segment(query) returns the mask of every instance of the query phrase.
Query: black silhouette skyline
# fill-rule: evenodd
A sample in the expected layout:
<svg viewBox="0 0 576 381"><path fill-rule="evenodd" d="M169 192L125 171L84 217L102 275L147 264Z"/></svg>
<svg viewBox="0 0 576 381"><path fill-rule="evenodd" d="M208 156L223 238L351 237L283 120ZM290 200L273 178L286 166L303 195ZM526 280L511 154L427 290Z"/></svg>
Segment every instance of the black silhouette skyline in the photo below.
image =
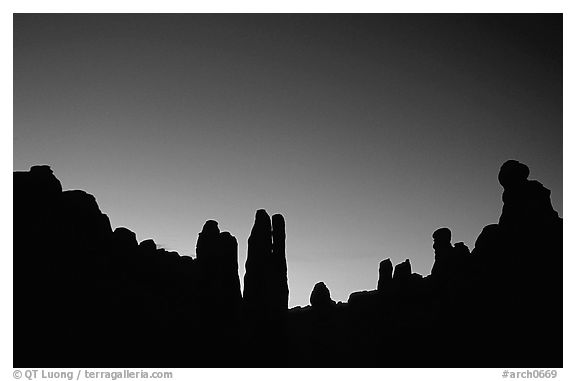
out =
<svg viewBox="0 0 576 381"><path fill-rule="evenodd" d="M248 243L244 287L241 291L238 273L238 240L228 232L221 232L216 221L208 220L198 236L195 259L159 248L152 240L137 241L135 233L124 227L113 228L92 195L80 190L65 191L49 166L35 166L26 172L14 172L14 367L437 367L562 367L562 262L562 220L552 206L549 189L530 177L529 167L515 160L508 160L501 166L497 178L503 189L500 221L484 227L471 250L462 242L453 243L450 229L444 226L432 232L434 263L431 273L425 276L412 271L410 258L394 266L388 258L380 262L378 283L370 290L351 293L346 303L333 301L326 283L318 281L311 292L308 306L288 309L289 295L286 248L286 222L281 214L271 216L263 209L257 210Z"/></svg>
<svg viewBox="0 0 576 381"><path fill-rule="evenodd" d="M563 292L563 14L14 14L13 67L13 366L18 368L165 367L348 367L419 368L423 367L560 368L564 365Z"/></svg>
<svg viewBox="0 0 576 381"><path fill-rule="evenodd" d="M464 242L472 251L479 231L500 218L500 190L494 170L511 157L530 166L532 176L551 189L553 207L562 217L562 14L502 15L225 15L109 15L15 14L14 19L14 171L25 171L37 164L50 164L66 189L83 189L95 195L113 227L128 226L137 236L120 231L118 239L155 247L195 257L197 233L223 247L222 256L234 251L226 230L236 237L239 287L242 291L251 277L244 271L255 210L281 213L286 221L289 307L307 305L316 282L324 282L334 302L345 302L353 291L375 289L392 267L409 259L410 270L422 274L449 272L450 259L439 252L450 243L439 234L437 259L431 254L433 230L449 226L453 243ZM258 280L276 284L274 293L286 295L284 282ZM82 193L65 193L71 202L83 203ZM207 258L206 272L216 272ZM238 301L237 291L226 297Z"/></svg>

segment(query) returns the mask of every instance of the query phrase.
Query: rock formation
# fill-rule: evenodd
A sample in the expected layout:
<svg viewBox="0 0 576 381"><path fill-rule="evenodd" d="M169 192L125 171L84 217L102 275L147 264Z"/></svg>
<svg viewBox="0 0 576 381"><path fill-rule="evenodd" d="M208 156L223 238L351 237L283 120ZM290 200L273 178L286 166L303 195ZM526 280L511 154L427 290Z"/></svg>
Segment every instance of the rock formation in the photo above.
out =
<svg viewBox="0 0 576 381"><path fill-rule="evenodd" d="M136 234L127 228L123 227L119 227L114 230L113 235L113 243L115 248L122 252L133 252L138 247L138 243L136 238Z"/></svg>
<svg viewBox="0 0 576 381"><path fill-rule="evenodd" d="M405 281L409 279L412 273L410 261L411 260L407 259L404 262L397 264L394 270L393 279L396 282L400 282Z"/></svg>
<svg viewBox="0 0 576 381"><path fill-rule="evenodd" d="M94 196L82 191L65 191L48 166L34 166L27 172L14 172L14 367L115 367L274 366L515 367L562 368L562 220L552 208L549 191L537 181L530 180L528 166L512 160L503 165L497 178L504 188L502 214L497 224L487 225L479 235L471 252L463 242L453 244L450 229L441 227L432 234L435 262L429 277L413 273L408 259L393 268L390 258L380 262L377 289L351 293L347 302L334 303L324 282L316 283L310 297L310 306L288 309L285 219L279 214L269 217L265 210L258 210L249 240L243 296L239 286L237 240L229 233L220 231L217 221L207 220L197 238L195 259L159 247L151 238L138 243L136 234L123 226L112 230L108 217L101 212Z"/></svg>
<svg viewBox="0 0 576 381"><path fill-rule="evenodd" d="M240 284L238 274L238 255L237 251L238 247L236 239L229 232L220 232L217 221L209 220L204 225L202 232L199 233L196 248L196 255L202 286L205 291L207 306L210 308L218 308L224 313L229 313L238 314L242 297L241 295Z"/></svg>
<svg viewBox="0 0 576 381"><path fill-rule="evenodd" d="M255 221L248 242L248 254L246 262L246 271L244 279L244 288L243 301L247 312L268 315L274 315L285 312L288 306L288 296L287 273L285 246L285 225L283 217L278 214L274 215L272 221L265 210L261 209L256 212Z"/></svg>
<svg viewBox="0 0 576 381"><path fill-rule="evenodd" d="M440 228L435 231L432 236L433 238L433 247L435 255L435 261L431 273L435 277L442 278L451 277L457 269L457 265L455 257L454 248L451 242L451 231L447 228Z"/></svg>
<svg viewBox="0 0 576 381"><path fill-rule="evenodd" d="M319 282L315 284L315 285L311 293L310 298L310 303L313 308L317 308L321 309L323 308L327 308L334 305L335 303L331 298L329 289L327 287L323 282Z"/></svg>
<svg viewBox="0 0 576 381"><path fill-rule="evenodd" d="M499 225L505 227L514 227L528 229L532 226L545 225L558 221L558 215L552 206L550 196L550 191L539 182L534 180L527 180L530 172L526 165L515 160L508 160L501 167L498 175L498 179L504 190L502 198L503 204L502 213L499 221Z"/></svg>
<svg viewBox="0 0 576 381"><path fill-rule="evenodd" d="M276 304L277 302L276 308L280 311L286 311L288 307L289 291L288 286L287 269L285 243L286 241L285 222L284 217L280 214L274 214L272 217L272 271L272 285L274 294L273 298Z"/></svg>
<svg viewBox="0 0 576 381"><path fill-rule="evenodd" d="M392 279L393 270L393 266L391 261L388 257L388 259L381 261L379 267L379 275L377 287L377 291L384 291L390 286Z"/></svg>

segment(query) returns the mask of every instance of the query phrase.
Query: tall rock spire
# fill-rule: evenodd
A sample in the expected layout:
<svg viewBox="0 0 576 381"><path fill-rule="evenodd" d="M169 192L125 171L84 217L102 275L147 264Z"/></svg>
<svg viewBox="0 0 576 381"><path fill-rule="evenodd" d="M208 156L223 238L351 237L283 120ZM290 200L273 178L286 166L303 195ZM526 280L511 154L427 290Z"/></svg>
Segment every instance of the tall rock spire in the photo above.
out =
<svg viewBox="0 0 576 381"><path fill-rule="evenodd" d="M210 307L228 311L232 310L234 311L240 308L241 296L240 284L238 275L237 242L235 238L229 232L220 232L217 221L209 220L204 225L202 232L199 233L196 248L196 252L198 264L201 270L202 284L207 298L207 302Z"/></svg>
<svg viewBox="0 0 576 381"><path fill-rule="evenodd" d="M288 307L288 296L287 271L285 247L285 222L282 215L276 213L271 220L266 210L261 209L256 212L255 222L248 240L248 256L246 262L246 271L244 281L244 305L249 313L256 312L267 315L286 311Z"/></svg>
<svg viewBox="0 0 576 381"><path fill-rule="evenodd" d="M377 288L378 291L382 291L388 288L392 280L393 268L392 262L389 257L388 259L381 261L379 267L379 276Z"/></svg>
<svg viewBox="0 0 576 381"><path fill-rule="evenodd" d="M287 310L289 294L287 276L287 268L285 242L286 241L285 224L284 217L280 214L276 214L272 216L272 268L273 274L272 285L274 294L274 303L280 311Z"/></svg>

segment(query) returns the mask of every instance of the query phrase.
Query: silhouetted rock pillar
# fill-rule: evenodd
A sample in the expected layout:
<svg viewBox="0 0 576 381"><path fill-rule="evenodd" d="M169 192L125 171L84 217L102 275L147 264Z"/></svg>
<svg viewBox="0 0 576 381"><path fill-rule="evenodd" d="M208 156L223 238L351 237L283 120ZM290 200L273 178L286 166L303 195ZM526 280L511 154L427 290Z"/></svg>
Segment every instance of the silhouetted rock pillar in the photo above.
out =
<svg viewBox="0 0 576 381"><path fill-rule="evenodd" d="M549 298L554 294L561 295L561 288L562 258L562 220L552 206L550 196L550 191L537 181L528 179L530 172L527 166L515 160L508 160L501 167L497 178L504 189L502 197L503 202L502 213L499 220L499 224L501 240L498 244L503 254L498 261L498 266L503 269L502 273L502 281L514 287L522 287L533 301L538 293L543 300ZM522 274L538 274L539 282L526 282ZM554 285L549 292L545 291L550 285Z"/></svg>
<svg viewBox="0 0 576 381"><path fill-rule="evenodd" d="M235 238L229 232L220 232L217 221L209 220L203 225L203 230L199 233L196 248L196 253L201 279L202 286L208 306L222 312L236 311L240 307L241 299L241 293L238 273L237 242Z"/></svg>
<svg viewBox="0 0 576 381"><path fill-rule="evenodd" d="M393 280L397 282L402 282L406 281L411 278L410 277L412 273L411 266L409 259L406 259L405 261L396 265L393 276Z"/></svg>
<svg viewBox="0 0 576 381"><path fill-rule="evenodd" d="M498 179L504 190L502 198L503 202L502 213L499 222L500 225L510 228L516 228L529 229L534 226L541 226L559 221L558 213L552 207L550 196L550 190L544 187L540 182L533 180L527 180L530 172L526 165L515 160L508 160L501 167L499 172Z"/></svg>
<svg viewBox="0 0 576 381"><path fill-rule="evenodd" d="M249 313L259 311L264 312L269 301L268 294L269 293L268 284L272 245L272 227L270 218L268 214L265 210L261 209L256 212L255 221L250 235L248 241L248 252L245 267L243 303Z"/></svg>
<svg viewBox="0 0 576 381"><path fill-rule="evenodd" d="M311 306L315 309L320 309L329 307L335 304L331 297L330 292L326 285L322 282L315 283L315 285L311 293L310 298L310 302Z"/></svg>
<svg viewBox="0 0 576 381"><path fill-rule="evenodd" d="M378 291L382 291L387 289L390 284L392 280L393 270L393 266L391 261L388 257L388 259L381 261L379 267L379 276L377 288Z"/></svg>
<svg viewBox="0 0 576 381"><path fill-rule="evenodd" d="M433 277L444 277L451 273L453 261L453 247L451 243L451 231L447 228L440 228L435 231L432 236L433 240L433 247L435 255L435 261L431 273Z"/></svg>
<svg viewBox="0 0 576 381"><path fill-rule="evenodd" d="M272 218L272 254L273 276L272 285L274 289L274 302L277 303L277 307L280 311L284 311L288 309L288 302L289 294L287 274L287 269L285 243L286 239L285 226L285 222L283 216L279 214L275 214Z"/></svg>
<svg viewBox="0 0 576 381"><path fill-rule="evenodd" d="M241 292L238 271L238 246L236 238L228 232L221 232L219 236L219 249L222 256L220 259L221 262L219 267L221 280L223 301L226 303L230 303L232 308L237 311L240 307L242 297Z"/></svg>
<svg viewBox="0 0 576 381"><path fill-rule="evenodd" d="M246 271L244 279L244 291L243 298L244 310L251 320L253 328L263 333L268 325L273 330L278 329L279 321L288 308L288 295L287 272L285 248L285 224L284 219L281 215L277 214L271 219L266 211L262 209L256 212L255 222L248 240L248 254L246 262Z"/></svg>
<svg viewBox="0 0 576 381"><path fill-rule="evenodd" d="M199 262L207 261L209 262L215 260L216 252L220 233L217 221L209 220L205 222L205 223L201 232L199 233L196 246L196 257Z"/></svg>

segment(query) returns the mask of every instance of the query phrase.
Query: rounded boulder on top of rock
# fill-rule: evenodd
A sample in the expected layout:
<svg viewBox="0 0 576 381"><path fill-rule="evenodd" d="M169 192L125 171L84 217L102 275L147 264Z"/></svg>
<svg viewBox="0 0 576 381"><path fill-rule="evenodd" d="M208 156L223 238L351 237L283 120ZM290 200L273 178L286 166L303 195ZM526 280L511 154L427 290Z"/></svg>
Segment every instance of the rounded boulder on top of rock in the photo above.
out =
<svg viewBox="0 0 576 381"><path fill-rule="evenodd" d="M322 282L315 283L315 285L311 293L310 298L310 303L313 308L323 308L334 305L335 303L331 298L330 292L326 285Z"/></svg>

